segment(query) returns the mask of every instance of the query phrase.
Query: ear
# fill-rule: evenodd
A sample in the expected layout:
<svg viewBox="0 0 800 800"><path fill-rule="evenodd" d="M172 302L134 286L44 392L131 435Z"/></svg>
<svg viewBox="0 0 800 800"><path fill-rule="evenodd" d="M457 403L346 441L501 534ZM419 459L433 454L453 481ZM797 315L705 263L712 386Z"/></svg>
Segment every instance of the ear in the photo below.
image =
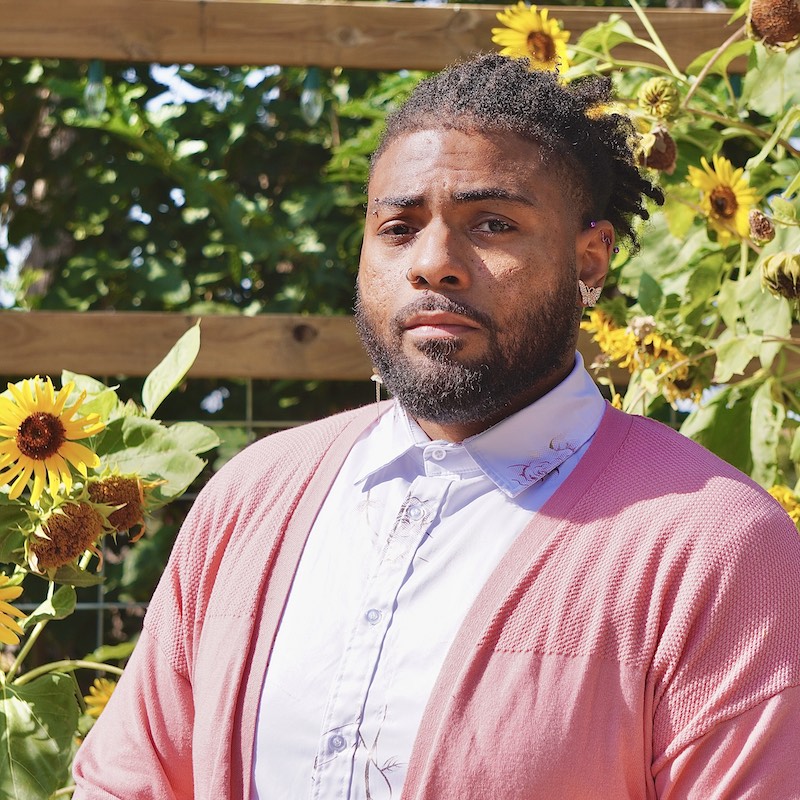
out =
<svg viewBox="0 0 800 800"><path fill-rule="evenodd" d="M579 232L576 238L576 262L578 278L590 287L597 287L602 286L608 271L614 246L615 236L613 225L608 220L599 220L594 222L592 227L588 227Z"/></svg>

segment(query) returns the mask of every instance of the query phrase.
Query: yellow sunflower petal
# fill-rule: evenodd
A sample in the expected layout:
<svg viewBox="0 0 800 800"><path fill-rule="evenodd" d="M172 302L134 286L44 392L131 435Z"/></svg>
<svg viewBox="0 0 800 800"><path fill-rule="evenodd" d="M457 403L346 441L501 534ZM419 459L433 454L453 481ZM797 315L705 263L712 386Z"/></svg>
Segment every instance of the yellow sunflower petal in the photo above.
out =
<svg viewBox="0 0 800 800"><path fill-rule="evenodd" d="M10 486L9 499L15 500L19 497L26 486L32 472L32 466L27 464L21 464L21 469L15 480Z"/></svg>
<svg viewBox="0 0 800 800"><path fill-rule="evenodd" d="M84 476L86 476L88 467L95 467L100 465L100 458L90 449L80 444L68 441L63 444L59 452L66 459Z"/></svg>

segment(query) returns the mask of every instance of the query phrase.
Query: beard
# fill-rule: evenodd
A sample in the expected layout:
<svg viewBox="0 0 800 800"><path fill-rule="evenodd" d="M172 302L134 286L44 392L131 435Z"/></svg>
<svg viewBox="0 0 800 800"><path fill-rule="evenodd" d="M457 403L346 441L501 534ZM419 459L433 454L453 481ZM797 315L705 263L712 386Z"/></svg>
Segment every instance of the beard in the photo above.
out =
<svg viewBox="0 0 800 800"><path fill-rule="evenodd" d="M576 270L565 269L563 279L553 294L539 300L539 304L512 316L502 334L488 315L440 294L429 292L404 307L390 320L387 333L383 333L365 305L358 289L356 298L355 321L362 342L387 389L413 417L441 424L472 424L499 416L523 396L530 395L533 401L536 388L573 361L581 310L576 301ZM439 311L459 314L478 322L489 335L488 350L481 359L473 361L456 358L464 343L457 338L427 338L414 346L426 359L411 359L402 350L403 320L420 311Z"/></svg>

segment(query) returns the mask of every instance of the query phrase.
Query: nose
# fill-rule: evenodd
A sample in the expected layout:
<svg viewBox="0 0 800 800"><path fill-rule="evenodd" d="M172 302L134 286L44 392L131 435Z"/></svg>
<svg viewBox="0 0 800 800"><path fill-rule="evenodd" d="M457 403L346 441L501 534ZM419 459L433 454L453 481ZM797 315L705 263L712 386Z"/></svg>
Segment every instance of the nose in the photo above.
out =
<svg viewBox="0 0 800 800"><path fill-rule="evenodd" d="M471 283L471 275L468 256L459 245L457 234L442 222L431 222L417 237L416 247L410 251L411 265L405 276L414 287L424 289L466 289Z"/></svg>

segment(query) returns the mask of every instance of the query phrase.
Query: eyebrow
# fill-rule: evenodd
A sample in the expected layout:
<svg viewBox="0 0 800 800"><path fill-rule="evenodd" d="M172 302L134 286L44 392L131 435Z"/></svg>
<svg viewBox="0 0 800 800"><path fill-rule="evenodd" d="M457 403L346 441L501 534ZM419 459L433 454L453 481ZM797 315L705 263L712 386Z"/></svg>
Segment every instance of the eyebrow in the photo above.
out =
<svg viewBox="0 0 800 800"><path fill-rule="evenodd" d="M486 188L454 192L453 199L456 203L465 204L490 200L497 200L524 205L531 207L537 207L537 203L526 195L515 193L499 187L490 187ZM401 196L377 198L373 201L377 206L395 208L407 208L422 207L425 203L422 195L412 195L408 196Z"/></svg>

